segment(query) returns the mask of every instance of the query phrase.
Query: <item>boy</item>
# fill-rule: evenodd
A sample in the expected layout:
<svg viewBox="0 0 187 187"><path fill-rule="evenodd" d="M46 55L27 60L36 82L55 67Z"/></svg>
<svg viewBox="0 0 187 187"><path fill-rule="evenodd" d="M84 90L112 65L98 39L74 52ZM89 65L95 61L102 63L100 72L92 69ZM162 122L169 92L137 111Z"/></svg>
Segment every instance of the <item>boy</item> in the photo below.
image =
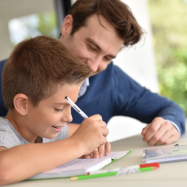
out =
<svg viewBox="0 0 187 187"><path fill-rule="evenodd" d="M91 75L91 71L85 63L81 62L75 57L61 44L57 40L47 37L42 36L24 41L17 45L5 65L3 70L2 89L4 103L9 110L6 118L0 118L0 185L21 181L39 173L49 170L83 155L91 152L101 145L106 143L106 138L108 131L105 124L99 115L95 115L84 120L76 132L72 131L71 127L68 132L67 122L72 121L71 111L71 107L65 100L65 96L69 97L75 102L77 98L80 87L85 78Z"/></svg>

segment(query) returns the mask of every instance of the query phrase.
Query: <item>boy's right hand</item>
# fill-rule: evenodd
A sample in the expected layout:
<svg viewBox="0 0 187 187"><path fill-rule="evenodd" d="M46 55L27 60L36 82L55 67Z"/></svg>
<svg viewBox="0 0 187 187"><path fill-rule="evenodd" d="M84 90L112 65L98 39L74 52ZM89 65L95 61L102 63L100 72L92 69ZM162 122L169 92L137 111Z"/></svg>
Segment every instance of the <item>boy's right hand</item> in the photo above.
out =
<svg viewBox="0 0 187 187"><path fill-rule="evenodd" d="M109 131L107 128L106 123L103 121L101 116L99 115L94 115L84 120L80 126L77 130L72 136L71 138L75 140L75 142L79 142L82 147L83 147L84 151L83 155L84 154L88 154L92 152L94 150L101 145L106 143L106 136L108 135Z"/></svg>

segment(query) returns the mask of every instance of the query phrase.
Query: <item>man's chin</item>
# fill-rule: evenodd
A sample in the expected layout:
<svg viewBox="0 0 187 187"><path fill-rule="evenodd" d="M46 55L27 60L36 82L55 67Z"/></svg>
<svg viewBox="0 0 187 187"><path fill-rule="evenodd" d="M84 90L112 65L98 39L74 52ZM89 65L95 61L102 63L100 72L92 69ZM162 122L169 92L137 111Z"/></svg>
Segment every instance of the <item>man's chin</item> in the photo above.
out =
<svg viewBox="0 0 187 187"><path fill-rule="evenodd" d="M88 77L91 77L96 75L101 72L97 71L95 72L94 72Z"/></svg>

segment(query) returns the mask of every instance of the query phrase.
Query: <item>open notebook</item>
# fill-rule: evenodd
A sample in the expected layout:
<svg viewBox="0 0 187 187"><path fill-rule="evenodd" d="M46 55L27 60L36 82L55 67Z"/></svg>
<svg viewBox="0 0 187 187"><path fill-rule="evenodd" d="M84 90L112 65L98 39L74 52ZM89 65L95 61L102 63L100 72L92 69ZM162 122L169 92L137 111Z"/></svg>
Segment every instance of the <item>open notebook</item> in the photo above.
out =
<svg viewBox="0 0 187 187"><path fill-rule="evenodd" d="M40 174L38 174L30 178L29 180L32 179L38 179L53 178L68 177L80 175L84 175L88 172L92 171L96 171L102 168L112 162L119 159L130 152L131 151L124 151L120 152L112 152L107 156L102 157L104 158L100 158L82 159L77 159L73 160L54 169Z"/></svg>

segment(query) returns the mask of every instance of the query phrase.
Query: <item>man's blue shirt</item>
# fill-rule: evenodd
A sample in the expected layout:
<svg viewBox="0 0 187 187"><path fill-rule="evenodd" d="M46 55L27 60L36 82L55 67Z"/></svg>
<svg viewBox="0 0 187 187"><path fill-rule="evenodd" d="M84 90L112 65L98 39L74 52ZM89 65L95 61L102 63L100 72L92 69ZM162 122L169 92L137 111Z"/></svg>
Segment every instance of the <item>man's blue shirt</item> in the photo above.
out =
<svg viewBox="0 0 187 187"><path fill-rule="evenodd" d="M4 102L2 96L2 72L4 65L6 61L7 60L2 60L4 61L0 61L0 116L5 116L7 114L7 110L4 106Z"/></svg>
<svg viewBox="0 0 187 187"><path fill-rule="evenodd" d="M114 116L128 116L136 119L142 121L140 122L149 123L156 117L161 117L177 125L180 131L179 133L183 134L185 130L185 114L183 110L177 105L172 101L155 93L153 93L149 90L141 86L136 82L132 79L118 67L111 63L106 70L94 76L89 78L90 86L88 86L85 94L79 98L76 104L89 116L96 114L100 114L106 123ZM83 120L83 119L76 111L72 109L72 113L73 119L72 123L76 123L80 124Z"/></svg>
<svg viewBox="0 0 187 187"><path fill-rule="evenodd" d="M177 105L172 101L155 93L153 93L147 89L141 86L136 82L132 79L118 67L111 63L106 70L94 76L89 78L90 86L88 86L86 91L83 96L79 98L76 104L89 116L96 114L100 114L106 123L114 116L128 116L136 119L142 121L140 122L149 123L156 117L161 117L172 122L176 124L180 130L181 135L185 132L185 119L186 119L184 111ZM0 116L5 116L8 110L4 107L4 103L2 97L2 92L0 89ZM80 124L83 120L83 119L77 112L72 109L72 113L73 119L72 123L76 123ZM6 60L0 62L0 74L2 74L3 67ZM0 86L2 81L2 78L0 78Z"/></svg>

